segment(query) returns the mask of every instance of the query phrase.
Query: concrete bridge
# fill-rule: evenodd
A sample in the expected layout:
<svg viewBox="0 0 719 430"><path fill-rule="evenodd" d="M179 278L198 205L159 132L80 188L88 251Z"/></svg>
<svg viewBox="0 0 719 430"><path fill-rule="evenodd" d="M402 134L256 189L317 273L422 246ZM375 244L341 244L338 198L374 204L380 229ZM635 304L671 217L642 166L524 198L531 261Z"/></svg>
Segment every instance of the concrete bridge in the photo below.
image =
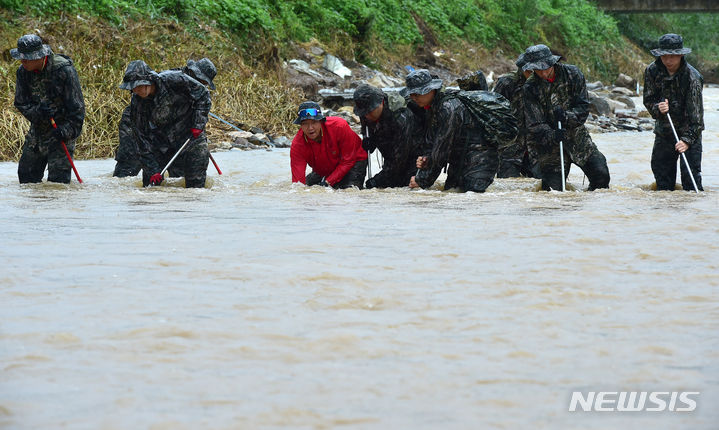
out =
<svg viewBox="0 0 719 430"><path fill-rule="evenodd" d="M594 0L599 8L608 12L639 13L689 12L719 12L719 0Z"/></svg>

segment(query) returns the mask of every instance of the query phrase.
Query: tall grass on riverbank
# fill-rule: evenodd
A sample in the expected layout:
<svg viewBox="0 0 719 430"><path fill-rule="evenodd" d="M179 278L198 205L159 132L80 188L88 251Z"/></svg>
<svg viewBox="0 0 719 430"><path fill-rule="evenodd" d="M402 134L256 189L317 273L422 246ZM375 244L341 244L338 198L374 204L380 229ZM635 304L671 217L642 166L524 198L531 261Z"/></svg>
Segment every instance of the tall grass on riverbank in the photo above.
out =
<svg viewBox="0 0 719 430"><path fill-rule="evenodd" d="M230 38L212 29L190 31L173 21L127 21L121 26L114 26L98 19L64 15L49 21L16 17L4 13L4 21L0 26L0 38L13 43L24 33L37 29L48 41L55 52L68 54L74 61L79 74L86 104L86 117L83 133L77 144L76 158L111 157L117 142L117 129L122 110L129 102L130 92L118 89L126 66L132 59L142 59L157 71L184 66L186 60L209 56L218 68L212 111L226 119L260 127L272 133L291 134L296 126L291 125L295 109L302 97L301 92L283 87L279 80L267 73L258 76L247 66ZM0 115L0 161L17 160L29 123L13 107L15 75L19 62L9 58L8 51L4 51L4 60L0 66L0 78L3 86L0 98L5 107ZM210 137L224 126L211 119L207 128Z"/></svg>

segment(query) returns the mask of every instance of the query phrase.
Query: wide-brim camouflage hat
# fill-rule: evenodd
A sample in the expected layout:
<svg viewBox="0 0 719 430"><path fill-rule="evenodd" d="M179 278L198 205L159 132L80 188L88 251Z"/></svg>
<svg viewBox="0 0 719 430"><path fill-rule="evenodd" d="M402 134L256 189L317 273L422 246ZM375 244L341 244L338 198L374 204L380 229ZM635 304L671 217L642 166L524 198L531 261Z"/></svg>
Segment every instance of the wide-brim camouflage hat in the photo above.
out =
<svg viewBox="0 0 719 430"><path fill-rule="evenodd" d="M517 66L521 69L526 63L527 65L527 61L524 53L521 53L515 62L516 66Z"/></svg>
<svg viewBox="0 0 719 430"><path fill-rule="evenodd" d="M135 87L145 85L152 85L152 78L154 73L150 67L142 60L134 60L129 63L123 78L123 82L118 87L125 90L133 90Z"/></svg>
<svg viewBox="0 0 719 430"><path fill-rule="evenodd" d="M384 93L379 88L366 84L361 84L354 90L353 97L355 105L353 110L356 115L362 118L377 108L384 101Z"/></svg>
<svg viewBox="0 0 719 430"><path fill-rule="evenodd" d="M406 97L412 94L416 94L423 95L428 93L433 90L440 89L442 86L442 80L438 78L433 77L427 69L418 69L408 74L406 78L406 87L399 91L401 96Z"/></svg>
<svg viewBox="0 0 719 430"><path fill-rule="evenodd" d="M522 67L522 71L533 70L545 70L550 68L560 60L561 56L553 55L549 47L540 43L539 45L535 45L528 48L523 55L526 63Z"/></svg>
<svg viewBox="0 0 719 430"><path fill-rule="evenodd" d="M216 68L210 59L206 58L202 58L200 61L187 60L187 67L192 71L196 78L206 82L210 89L215 90L215 86L213 80L217 73Z"/></svg>
<svg viewBox="0 0 719 430"><path fill-rule="evenodd" d="M10 51L12 58L19 60L35 60L43 58L53 53L49 45L43 43L41 38L34 34L28 34L19 38L17 42L17 48L11 49Z"/></svg>
<svg viewBox="0 0 719 430"><path fill-rule="evenodd" d="M305 120L313 120L322 121L326 119L322 113L321 109L318 103L311 101L307 101L300 104L298 108L298 116L293 123L299 125Z"/></svg>
<svg viewBox="0 0 719 430"><path fill-rule="evenodd" d="M666 34L660 37L659 42L659 48L650 51L653 56L658 57L665 55L685 55L692 52L691 48L683 48L683 39L681 35L669 33L671 34Z"/></svg>

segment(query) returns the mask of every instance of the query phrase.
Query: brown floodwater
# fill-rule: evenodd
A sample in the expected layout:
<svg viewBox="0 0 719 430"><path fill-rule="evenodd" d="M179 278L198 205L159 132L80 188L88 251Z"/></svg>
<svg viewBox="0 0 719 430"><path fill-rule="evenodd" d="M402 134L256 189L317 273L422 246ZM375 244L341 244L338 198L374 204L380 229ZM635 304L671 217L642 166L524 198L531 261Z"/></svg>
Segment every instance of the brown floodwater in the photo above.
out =
<svg viewBox="0 0 719 430"><path fill-rule="evenodd" d="M719 408L719 89L705 89L704 193L655 192L649 163L653 134L628 132L592 136L609 161L611 190L583 192L581 170L572 168L570 193L540 192L536 180L500 179L484 194L463 194L430 190L334 190L290 184L289 150L215 153L224 176L211 169L208 189L185 190L176 179L161 187L141 189L138 178L112 179L113 160L77 161L84 183L18 185L15 163L0 163L0 262L0 428L7 429L496 429L718 428ZM572 391L700 391L694 412L568 412Z"/></svg>

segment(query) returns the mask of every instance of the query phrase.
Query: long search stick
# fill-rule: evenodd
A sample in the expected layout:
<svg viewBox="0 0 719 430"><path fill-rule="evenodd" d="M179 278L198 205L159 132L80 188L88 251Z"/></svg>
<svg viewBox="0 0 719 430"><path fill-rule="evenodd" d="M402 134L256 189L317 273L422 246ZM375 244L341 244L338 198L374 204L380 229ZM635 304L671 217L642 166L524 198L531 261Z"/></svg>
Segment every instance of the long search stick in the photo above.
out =
<svg viewBox="0 0 719 430"><path fill-rule="evenodd" d="M70 164L79 183L83 182L79 175L79 174L75 166L71 156L64 141L60 141L63 148L67 158ZM57 129L57 125L54 119L55 118L51 118L51 123L54 129Z"/></svg>
<svg viewBox="0 0 719 430"><path fill-rule="evenodd" d="M692 172L687 159L683 151L680 155L684 162L687 169L696 193L699 193L699 191ZM668 112L666 114L677 143L680 141L672 121L670 114Z"/></svg>
<svg viewBox="0 0 719 430"><path fill-rule="evenodd" d="M563 142L560 140L559 144L560 154L561 175L562 181L562 192L565 192L566 190L565 176L564 169L564 161L563 146ZM558 121L558 129L562 130L562 126L561 121Z"/></svg>
<svg viewBox="0 0 719 430"><path fill-rule="evenodd" d="M368 157L367 159L368 163L367 167L368 171L368 178L372 178L371 163L371 155L368 151ZM365 125L363 128L363 134L365 138L369 139L369 131L367 126Z"/></svg>
<svg viewBox="0 0 719 430"><path fill-rule="evenodd" d="M208 150L209 156L209 158L212 162L216 169L219 175L222 175L222 172L219 167L215 160L209 151Z"/></svg>
<svg viewBox="0 0 719 430"><path fill-rule="evenodd" d="M161 172L161 176L164 176L164 174L169 168L175 160L189 143L191 139L189 137L186 141L175 154Z"/></svg>

